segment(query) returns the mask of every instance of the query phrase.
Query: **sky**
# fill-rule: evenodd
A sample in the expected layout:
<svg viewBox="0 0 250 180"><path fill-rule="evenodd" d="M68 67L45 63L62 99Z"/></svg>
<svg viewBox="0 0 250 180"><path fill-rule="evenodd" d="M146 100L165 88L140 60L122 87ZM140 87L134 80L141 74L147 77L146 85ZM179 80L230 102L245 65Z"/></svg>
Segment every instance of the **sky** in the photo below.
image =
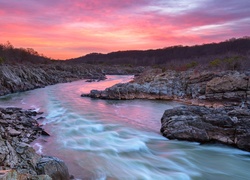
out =
<svg viewBox="0 0 250 180"><path fill-rule="evenodd" d="M250 35L250 0L39 0L0 0L0 43L6 43L8 40L14 47L31 48L48 57L56 59L67 59L82 56L92 52L105 53L122 50L138 50L155 49L178 45L192 45L223 41L232 38L237 38Z"/></svg>

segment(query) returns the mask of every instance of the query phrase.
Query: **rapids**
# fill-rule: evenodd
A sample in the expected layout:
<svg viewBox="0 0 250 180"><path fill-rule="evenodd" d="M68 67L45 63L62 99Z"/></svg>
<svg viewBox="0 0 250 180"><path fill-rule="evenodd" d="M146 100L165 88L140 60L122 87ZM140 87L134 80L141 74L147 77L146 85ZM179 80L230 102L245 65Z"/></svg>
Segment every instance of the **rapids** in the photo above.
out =
<svg viewBox="0 0 250 180"><path fill-rule="evenodd" d="M135 179L156 180L175 180L204 179L208 180L218 179L233 180L238 179L245 180L250 179L249 166L250 168L250 153L233 148L221 145L200 145L197 143L165 139L160 133L160 119L164 110L182 105L176 102L143 100L102 100L80 97L81 93L86 93L93 89L104 89L116 83L129 81L133 76L108 76L108 80L89 83L84 80L50 86L43 88L25 92L17 93L0 97L0 107L19 107L27 109L33 109L44 112L45 119L39 122L51 136L49 137L41 137L32 144L38 153L42 153L48 155L56 156L64 160L69 167L70 173L74 175L76 179L111 180L118 179L131 180Z"/></svg>

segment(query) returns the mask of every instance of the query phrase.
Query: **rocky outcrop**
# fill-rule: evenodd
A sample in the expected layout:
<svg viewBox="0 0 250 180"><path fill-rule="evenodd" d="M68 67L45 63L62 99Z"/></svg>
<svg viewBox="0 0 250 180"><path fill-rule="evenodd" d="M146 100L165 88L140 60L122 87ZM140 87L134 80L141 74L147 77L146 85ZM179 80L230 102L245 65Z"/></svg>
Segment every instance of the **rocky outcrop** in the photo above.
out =
<svg viewBox="0 0 250 180"><path fill-rule="evenodd" d="M98 81L106 79L105 75L108 74L121 74L119 75L136 74L140 73L146 68L142 67L138 67L134 68L130 67L112 66L97 65L81 64L73 64L61 62L54 62L47 64L15 64L17 65L0 64L0 96L3 95L15 92L24 91L39 88L58 83L63 83L81 79L89 79L89 82L94 81Z"/></svg>
<svg viewBox="0 0 250 180"><path fill-rule="evenodd" d="M57 177L64 176L61 179L69 179L68 170L65 164L59 159L55 158L48 162L44 161L44 157L36 153L35 150L28 144L30 143L42 134L44 133L44 130L40 127L38 123L34 118L38 113L34 111L30 110L26 111L19 108L5 108L7 109L0 108L0 168L0 177L3 179L27 179L31 178L36 179L50 179L50 177L54 179L60 179ZM46 167L46 169L50 169L50 171L41 171L41 167ZM43 162L43 166L41 166L41 162Z"/></svg>
<svg viewBox="0 0 250 180"><path fill-rule="evenodd" d="M143 99L152 99L175 100L184 100L182 101L193 99L203 101L203 100L214 101L219 101L223 100L228 101L235 101L239 102L246 101L250 102L250 72L239 72L235 71L217 72L197 72L191 71L181 72L169 71L162 73L158 70L152 70L154 71L149 71L136 78L133 82L122 84L117 84L113 86L102 91L93 90L88 94L84 94L81 96L88 96L93 98L112 99L134 99L138 98Z"/></svg>
<svg viewBox="0 0 250 180"><path fill-rule="evenodd" d="M62 83L80 79L96 79L101 80L105 79L105 75L101 71L100 69L94 67L82 66L76 66L76 67L64 64L65 65L48 64L50 65L22 65L0 65L0 96L3 95L15 92L24 91L39 88L58 83Z"/></svg>
<svg viewBox="0 0 250 180"><path fill-rule="evenodd" d="M166 110L161 120L161 131L164 136L170 139L178 139L182 140L195 141L203 143L214 142L218 142L237 147L244 150L250 151L250 107L233 107L215 108L211 108L196 106L183 106L172 109Z"/></svg>

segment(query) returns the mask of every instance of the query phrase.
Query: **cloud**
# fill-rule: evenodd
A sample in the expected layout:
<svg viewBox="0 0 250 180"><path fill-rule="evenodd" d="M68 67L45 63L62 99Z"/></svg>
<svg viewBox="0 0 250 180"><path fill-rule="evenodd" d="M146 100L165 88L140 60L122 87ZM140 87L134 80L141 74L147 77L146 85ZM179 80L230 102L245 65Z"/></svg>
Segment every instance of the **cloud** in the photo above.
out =
<svg viewBox="0 0 250 180"><path fill-rule="evenodd" d="M193 0L191 4L189 0L160 0L156 1L146 0L107 0L103 1L99 0L84 1L80 0L45 0L41 1L27 0L23 1L10 0L6 1L0 1L0 13L1 17L0 39L2 43L8 40L15 46L24 47L33 47L38 51L52 57L65 59L67 58L81 56L87 53L96 52L100 52L104 53L118 50L159 48L179 44L188 45L211 42L215 42L227 39L233 37L241 37L249 34L250 24L250 1L246 0L202 0Z"/></svg>

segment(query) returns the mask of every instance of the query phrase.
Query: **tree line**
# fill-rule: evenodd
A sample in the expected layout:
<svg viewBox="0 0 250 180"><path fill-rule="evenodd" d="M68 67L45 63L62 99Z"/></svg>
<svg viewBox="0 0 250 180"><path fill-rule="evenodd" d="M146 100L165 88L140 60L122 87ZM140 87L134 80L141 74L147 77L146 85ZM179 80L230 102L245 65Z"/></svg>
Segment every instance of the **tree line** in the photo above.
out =
<svg viewBox="0 0 250 180"><path fill-rule="evenodd" d="M69 63L77 63L100 64L104 64L109 65L116 64L128 66L156 66L175 69L182 69L184 70L198 66L208 66L211 68L218 68L221 64L221 67L226 65L227 63L228 67L222 67L229 69L246 68L250 69L250 37L237 38L239 39L234 38L218 43L212 43L200 45L188 46L173 46L160 49L150 50L133 50L112 52L107 54L95 53L88 54L84 56L68 60Z"/></svg>
<svg viewBox="0 0 250 180"><path fill-rule="evenodd" d="M92 53L84 56L63 61L56 61L41 54L40 54L31 48L16 48L9 42L0 45L0 64L6 63L13 64L25 63L40 64L60 64L64 65L67 64L71 65L78 64L109 65L118 65L130 67L139 66L148 66L165 69L186 70L191 68L204 69L204 68L217 69L244 70L250 70L250 37L243 37L238 39L234 38L218 43L212 43L200 45L188 46L173 46L160 49L118 51L105 54L99 53Z"/></svg>
<svg viewBox="0 0 250 180"><path fill-rule="evenodd" d="M15 48L8 40L6 43L2 44L0 44L0 64L5 63L9 64L28 63L49 63L52 59L40 54L32 48Z"/></svg>

